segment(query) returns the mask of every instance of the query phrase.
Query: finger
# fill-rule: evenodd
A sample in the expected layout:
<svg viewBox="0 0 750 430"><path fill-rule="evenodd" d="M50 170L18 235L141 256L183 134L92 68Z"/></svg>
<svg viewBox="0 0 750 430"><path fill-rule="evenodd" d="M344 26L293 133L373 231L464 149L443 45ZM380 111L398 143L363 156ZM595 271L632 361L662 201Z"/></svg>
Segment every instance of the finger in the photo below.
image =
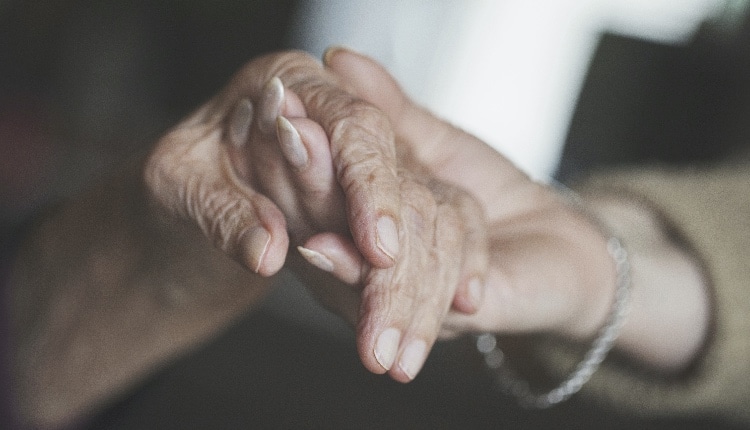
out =
<svg viewBox="0 0 750 430"><path fill-rule="evenodd" d="M288 241L284 216L271 201L242 184L233 172L224 146L209 137L194 144L191 151L179 151L175 149L193 137L194 130L178 128L165 137L147 164L144 174L147 183L158 201L168 210L193 221L216 246L251 270L264 276L269 276L277 272L282 266L286 256Z"/></svg>
<svg viewBox="0 0 750 430"><path fill-rule="evenodd" d="M411 143L410 145L402 145L398 148L411 152L426 165L440 164L450 160L454 155L465 149L461 141L453 137L463 133L414 103L403 91L391 74L381 65L369 57L345 48L333 47L326 51L324 58L325 66L339 77L360 97L382 110L390 120L399 139Z"/></svg>
<svg viewBox="0 0 750 430"><path fill-rule="evenodd" d="M247 98L243 98L236 104L228 118L228 122L226 128L227 140L230 144L227 149L232 166L237 174L247 181L250 177L250 165L246 161L243 148L247 146L249 142L250 130L255 113L253 103Z"/></svg>
<svg viewBox="0 0 750 430"><path fill-rule="evenodd" d="M402 112L410 103L397 82L384 67L368 57L343 47L330 47L324 54L324 62L325 66L341 77L354 90L356 94L389 114L391 118L398 118Z"/></svg>
<svg viewBox="0 0 750 430"><path fill-rule="evenodd" d="M440 333L442 322L448 311L456 290L458 280L461 253L460 246L463 240L463 231L460 227L461 220L454 207L440 204L436 209L436 217L434 223L434 239L432 248L428 250L428 264L427 269L431 276L423 274L412 282L421 282L420 288L423 300L411 307L411 322L404 334L397 363L389 372L392 378L400 382L408 382L414 379L422 368L429 352Z"/></svg>
<svg viewBox="0 0 750 430"><path fill-rule="evenodd" d="M276 129L277 118L282 115L291 118L303 118L307 116L307 112L302 101L296 93L285 88L280 78L274 76L264 85L260 92L259 103L258 126L259 130L267 137L271 136ZM240 104L244 104L241 99Z"/></svg>
<svg viewBox="0 0 750 430"><path fill-rule="evenodd" d="M285 89L281 80L277 77L273 77L265 84L261 92L259 107L258 126L259 130L266 136L272 136L276 129L276 120L280 113L285 99Z"/></svg>
<svg viewBox="0 0 750 430"><path fill-rule="evenodd" d="M288 118L302 118L307 117L307 113L303 103L299 96L293 91L286 88L284 90L284 101L281 110L280 114Z"/></svg>
<svg viewBox="0 0 750 430"><path fill-rule="evenodd" d="M314 224L317 231L327 231L350 235L345 208L345 198L335 176L327 137L321 127L313 121L306 118L295 118L287 119L281 115L278 120L278 132L281 151L292 168L289 174L298 200L306 212L308 221Z"/></svg>
<svg viewBox="0 0 750 430"><path fill-rule="evenodd" d="M445 223L436 221L443 217L430 193L412 183L404 183L404 195L408 197L409 205L403 207L404 243L408 245L401 259L394 268L372 271L366 280L362 295L362 307L357 339L360 356L365 366L374 373L388 372L393 379L402 382L412 381L419 372L437 336L442 318L447 312L455 292L458 271L456 265L458 234L452 231L444 231ZM441 231L439 242L434 234Z"/></svg>
<svg viewBox="0 0 750 430"><path fill-rule="evenodd" d="M452 302L452 309L458 312L466 314L472 314L476 312L481 305L484 296L485 288L485 283L481 277L475 275L463 279L459 284L454 298Z"/></svg>
<svg viewBox="0 0 750 430"><path fill-rule="evenodd" d="M322 126L330 140L330 149L337 180L346 195L348 221L354 241L360 251L373 266L383 268L392 266L399 253L399 224L401 203L398 187L394 138L390 123L383 113L368 103L354 97L330 83L326 85L314 82L300 82L295 90L300 94L307 94L304 100L309 117Z"/></svg>
<svg viewBox="0 0 750 430"><path fill-rule="evenodd" d="M323 271L312 274L308 268L301 268L302 272L307 280L311 291L320 303L347 321L352 327L356 326L360 305L359 288L366 263L363 259L350 239L330 233L324 233L312 237L305 243L306 247L298 247L299 254L309 263Z"/></svg>
<svg viewBox="0 0 750 430"><path fill-rule="evenodd" d="M308 165L310 150L304 144L302 138L298 129L300 125L304 126L304 124L299 124L296 128L285 116L278 116L277 121L277 132L278 142L282 153L289 164L298 171L304 170ZM305 185L313 185L304 181L300 181Z"/></svg>
<svg viewBox="0 0 750 430"><path fill-rule="evenodd" d="M331 233L321 233L310 238L303 247L297 248L307 261L320 269L330 273L342 282L354 286L360 285L363 281L363 275L365 271L366 263L359 252L350 239Z"/></svg>
<svg viewBox="0 0 750 430"><path fill-rule="evenodd" d="M327 137L324 130L315 122L306 118L288 118L280 116L277 122L277 129L279 144L287 162L295 168L294 179L303 190L301 194L310 193L331 193L339 188L332 165L332 159Z"/></svg>

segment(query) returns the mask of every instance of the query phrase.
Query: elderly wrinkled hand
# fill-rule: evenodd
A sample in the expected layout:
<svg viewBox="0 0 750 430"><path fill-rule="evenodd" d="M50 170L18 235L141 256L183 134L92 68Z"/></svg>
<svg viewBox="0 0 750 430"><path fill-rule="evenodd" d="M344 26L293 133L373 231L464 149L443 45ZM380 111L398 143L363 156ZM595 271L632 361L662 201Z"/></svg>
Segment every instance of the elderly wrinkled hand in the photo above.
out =
<svg viewBox="0 0 750 430"><path fill-rule="evenodd" d="M388 373L397 381L408 382L418 373L440 331L444 318L451 308L459 312L473 312L479 307L487 261L485 224L481 208L467 193L425 175L425 171L409 164L404 153L398 160L398 191L402 204L399 221L401 249L393 267L377 268L363 257L353 241L345 209L352 206L336 176L334 156L328 135L320 123L311 118L300 96L293 90L284 86L279 78L271 78L258 99L240 99L227 126L228 133L248 136L233 155L236 171L251 171L241 175L277 204L286 217L293 244L300 245L300 253L323 272L318 272L300 260L292 264L305 283L323 304L356 326L359 353L366 367L376 373ZM353 139L346 143L350 151L374 157L379 156L369 140ZM389 123L378 110L361 105L360 109L376 119L372 121L389 133ZM255 158L255 154L264 154L264 159Z"/></svg>
<svg viewBox="0 0 750 430"><path fill-rule="evenodd" d="M252 100L259 103L261 96L274 96L267 86L272 77L279 77L299 94L300 106L330 134L331 152L336 162L334 171L347 199L347 217L354 242L367 261L375 267L392 267L400 251L398 223L401 217L399 183L396 173L392 131L380 123L388 121L383 115L373 116L369 105L342 91L317 60L302 52L284 52L259 58L250 62L239 71L223 91L174 128L158 142L145 167L145 180L154 201L169 216L176 216L194 222L216 246L251 270L265 276L276 273L285 261L289 241L284 214L264 195L273 184L257 181L256 169L268 167L269 154L264 146L250 145L255 136L248 134L254 106L240 101ZM243 165L235 162L243 152L250 163ZM349 141L368 141L366 147L347 145ZM261 110L257 114L263 116L270 112ZM274 117L262 124L276 122Z"/></svg>
<svg viewBox="0 0 750 430"><path fill-rule="evenodd" d="M395 380L410 381L420 369L451 306L462 313L478 310L487 263L485 225L479 205L465 193L424 176L425 169L404 170L404 161L398 161L390 120L377 108L346 91L320 63L302 52L285 52L255 59L242 69L222 92L163 137L150 157L145 170L146 182L156 203L169 214L195 223L216 246L251 270L267 277L277 272L286 261L289 243L308 247L302 252L345 282L297 262L292 264L322 302L356 326L358 347L364 366L376 373L389 372Z"/></svg>

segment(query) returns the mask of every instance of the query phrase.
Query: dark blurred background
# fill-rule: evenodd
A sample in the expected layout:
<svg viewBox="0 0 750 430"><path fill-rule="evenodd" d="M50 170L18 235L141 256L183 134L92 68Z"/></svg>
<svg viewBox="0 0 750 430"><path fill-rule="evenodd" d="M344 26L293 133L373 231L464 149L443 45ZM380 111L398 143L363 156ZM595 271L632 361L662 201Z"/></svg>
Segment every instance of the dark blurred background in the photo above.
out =
<svg viewBox="0 0 750 430"><path fill-rule="evenodd" d="M207 2L174 0L113 2L86 0L0 0L0 239L6 244L26 221L44 207L79 190L132 155L146 150L167 128L218 90L241 64L262 53L287 47L296 2L281 0ZM443 353L429 360L423 377L405 387L368 374L360 367L351 344L301 325L300 320L277 315L271 306L237 325L204 348L162 370L143 385L122 396L87 427L107 429L222 428L497 428L733 428L707 417L685 420L637 420L577 400L547 412L525 412L493 391L486 375L477 368L465 376L452 371L451 360L462 359L451 343L441 346ZM750 28L746 25L731 33L707 25L688 46L669 46L605 34L591 65L569 132L559 176L569 181L597 167L648 162L682 164L730 159L746 147L750 133Z"/></svg>
<svg viewBox="0 0 750 430"><path fill-rule="evenodd" d="M242 64L257 55L284 47L293 13L293 2L282 0L241 1L233 0L220 2L167 0L154 1L138 0L123 2L77 0L54 0L14 1L0 1L0 225L4 234L41 204L76 191L85 183L133 154L146 149L166 129L217 91Z"/></svg>

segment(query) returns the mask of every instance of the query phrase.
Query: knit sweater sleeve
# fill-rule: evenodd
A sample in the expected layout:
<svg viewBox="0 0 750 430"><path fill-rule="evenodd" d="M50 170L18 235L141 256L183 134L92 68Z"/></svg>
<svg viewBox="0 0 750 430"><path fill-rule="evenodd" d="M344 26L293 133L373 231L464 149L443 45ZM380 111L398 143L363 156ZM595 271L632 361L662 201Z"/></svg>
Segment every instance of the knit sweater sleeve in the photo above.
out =
<svg viewBox="0 0 750 430"><path fill-rule="evenodd" d="M713 324L704 349L689 370L677 377L662 377L648 373L615 358L607 359L584 388L581 394L636 414L650 416L685 416L698 415L718 417L750 425L750 353L750 232L750 166L706 169L673 170L656 168L645 170L620 172L592 177L580 187L585 190L602 189L638 197L651 204L689 245L704 266L713 297L712 310ZM580 351L570 351L548 345L542 353L544 363L553 374L559 376L568 371L570 364L581 359Z"/></svg>

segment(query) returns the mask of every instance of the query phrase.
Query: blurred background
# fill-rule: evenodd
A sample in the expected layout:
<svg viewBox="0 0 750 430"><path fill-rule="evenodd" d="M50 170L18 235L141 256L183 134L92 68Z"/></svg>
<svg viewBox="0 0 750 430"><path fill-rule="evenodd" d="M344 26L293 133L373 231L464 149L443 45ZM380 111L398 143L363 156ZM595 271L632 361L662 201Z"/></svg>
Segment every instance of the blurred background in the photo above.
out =
<svg viewBox="0 0 750 430"><path fill-rule="evenodd" d="M134 153L144 150L168 127L215 92L241 64L260 53L295 46L319 55L329 44L342 44L364 51L387 65L414 98L498 148L534 177L573 176L602 161L623 162L635 156L676 161L707 158L723 152L728 140L743 140L746 134L741 116L747 109L747 0L644 0L464 1L270 0L209 2L175 0L112 2L85 0L0 0L0 224L2 237L40 205L80 189L82 185Z"/></svg>
<svg viewBox="0 0 750 430"><path fill-rule="evenodd" d="M462 1L230 0L218 2L195 0L133 0L126 2L83 0L0 0L0 242L6 248L21 226L42 209L78 191L128 158L147 150L165 130L216 92L243 63L261 53L296 46L319 56L329 44L344 44L363 51L385 63L415 98L448 119L485 139L538 179L553 176L569 181L605 166L651 163L691 164L730 159L745 150L750 137L750 27L747 17L748 0L638 0ZM256 402L267 406L266 415L289 413L291 424L312 416L329 424L331 416L317 411L324 402L343 402L354 411L374 413L395 403L421 409L408 398L422 390L433 393L436 386L414 384L382 404L363 400L364 393L338 393L330 364L346 367L375 392L391 390L389 383L360 373L353 352L301 334L299 326L316 326L306 298L294 294L271 298L267 311L280 319L272 325L252 317L205 349L165 370L105 413L93 428L198 428L200 413L223 416L217 428L240 428L259 414L257 407L244 410L239 405ZM565 417L574 429L584 421L631 429L635 422L615 414L602 421L601 411L573 415L570 408L531 417L507 404L503 414L493 405L498 399L477 399L472 385L459 383L453 394L428 407L473 401L464 407L478 426L485 419L530 428ZM273 380L274 370L259 373L258 368L306 373L321 394L314 407L305 401L316 393L280 385L267 397L248 393L248 385L236 381ZM306 348L323 345L341 355L328 354L300 369ZM638 423L638 428L685 428L686 423L658 422ZM412 427L440 428L439 419ZM261 343L266 352L238 347ZM290 401L287 393L295 391L299 404ZM381 428L389 421L376 421L372 428ZM264 335L263 327L274 333L274 340Z"/></svg>

